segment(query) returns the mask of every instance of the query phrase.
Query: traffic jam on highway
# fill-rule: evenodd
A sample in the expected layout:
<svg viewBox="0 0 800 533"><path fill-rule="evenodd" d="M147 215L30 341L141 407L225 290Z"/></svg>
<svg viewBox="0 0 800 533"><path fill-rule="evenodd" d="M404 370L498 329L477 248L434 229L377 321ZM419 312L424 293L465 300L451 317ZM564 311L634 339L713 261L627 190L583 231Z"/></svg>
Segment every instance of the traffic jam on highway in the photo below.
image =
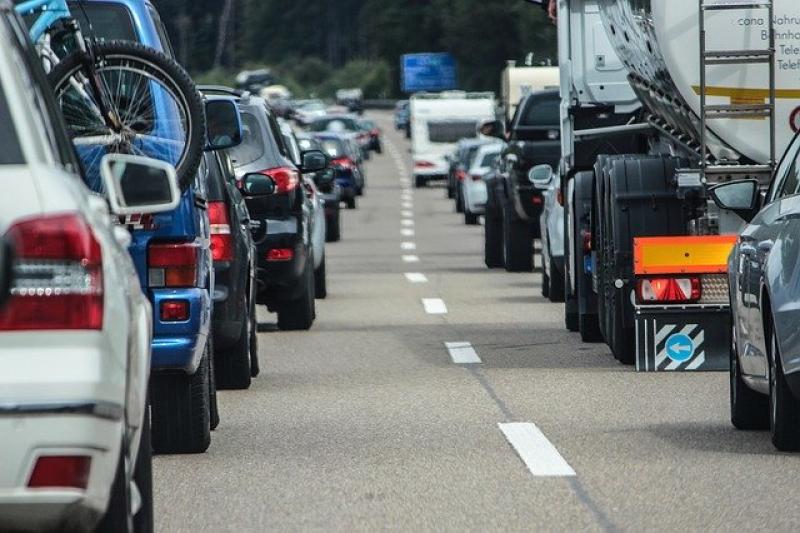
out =
<svg viewBox="0 0 800 533"><path fill-rule="evenodd" d="M375 98L368 88L337 86L327 94L303 93L269 68L242 70L225 84L196 82L178 59L157 8L150 0L0 0L0 453L0 531L581 530L796 530L800 513L790 505L800 444L800 82L793 60L800 33L800 14L793 0L557 0L516 2L557 28L557 62L527 59L497 66L499 92L462 89L455 53L410 53L400 56L399 99Z"/></svg>

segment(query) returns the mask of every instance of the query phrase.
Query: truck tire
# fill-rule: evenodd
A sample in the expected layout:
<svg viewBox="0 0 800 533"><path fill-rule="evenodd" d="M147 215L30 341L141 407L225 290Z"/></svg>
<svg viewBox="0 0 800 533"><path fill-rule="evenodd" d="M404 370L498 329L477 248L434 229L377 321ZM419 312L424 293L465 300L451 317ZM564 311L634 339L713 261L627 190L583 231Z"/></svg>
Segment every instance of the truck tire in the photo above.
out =
<svg viewBox="0 0 800 533"><path fill-rule="evenodd" d="M318 269L315 270L314 275L314 281L315 289L314 293L316 299L325 299L327 295L326 261L325 257L324 255L322 261Z"/></svg>
<svg viewBox="0 0 800 533"><path fill-rule="evenodd" d="M527 222L518 220L509 201L505 199L503 209L503 223L505 268L507 272L533 272L533 239L530 226Z"/></svg>
<svg viewBox="0 0 800 533"><path fill-rule="evenodd" d="M278 328L284 331L292 331L309 330L313 324L315 312L314 299L314 273L313 264L310 260L305 269L301 282L303 286L301 294L295 299L284 303L278 311Z"/></svg>
<svg viewBox="0 0 800 533"><path fill-rule="evenodd" d="M427 185L427 181L425 177L423 176L416 175L415 178L415 188L422 188L426 186Z"/></svg>
<svg viewBox="0 0 800 533"><path fill-rule="evenodd" d="M565 296L565 279L563 273L559 271L551 256L550 256L548 269L550 273L548 277L548 293L546 297L548 298L550 302L557 303L564 302Z"/></svg>
<svg viewBox="0 0 800 533"><path fill-rule="evenodd" d="M215 349L215 381L218 389L227 390L245 390L250 387L252 374L251 370L252 366L250 349L252 321L248 311L243 318L242 325L238 339L231 348L225 350Z"/></svg>
<svg viewBox="0 0 800 533"><path fill-rule="evenodd" d="M465 209L464 215L465 221L465 225L478 225L479 223L479 215L471 213Z"/></svg>
<svg viewBox="0 0 800 533"><path fill-rule="evenodd" d="M484 259L485 263L488 268L501 268L504 266L502 217L495 208L487 203L486 212L484 218Z"/></svg>
<svg viewBox="0 0 800 533"><path fill-rule="evenodd" d="M182 372L170 373L155 373L151 378L152 442L154 452L164 454L204 453L210 445L210 425L209 368L210 358L207 348L194 375L189 375Z"/></svg>
<svg viewBox="0 0 800 533"><path fill-rule="evenodd" d="M572 218L571 225L575 234L571 237L570 247L571 253L569 257L574 272L575 292L574 298L577 309L578 331L583 342L598 342L601 338L598 317L598 300L594 291L592 274L585 273L585 262L591 258L590 253L584 246L584 232L591 234L592 228L591 219L595 185L594 171L578 172L575 177L571 214Z"/></svg>
<svg viewBox="0 0 800 533"><path fill-rule="evenodd" d="M770 428L770 412L769 397L752 390L745 383L741 374L741 367L739 363L734 332L732 327L730 354L730 368L729 372L730 384L730 401L731 421L733 426L741 430L765 430Z"/></svg>

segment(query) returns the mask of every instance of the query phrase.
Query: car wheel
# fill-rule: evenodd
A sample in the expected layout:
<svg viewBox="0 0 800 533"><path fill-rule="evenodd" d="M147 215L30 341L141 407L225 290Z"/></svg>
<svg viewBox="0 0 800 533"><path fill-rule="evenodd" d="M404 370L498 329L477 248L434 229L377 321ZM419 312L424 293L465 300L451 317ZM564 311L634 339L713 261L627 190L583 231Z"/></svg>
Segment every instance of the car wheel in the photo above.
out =
<svg viewBox="0 0 800 533"><path fill-rule="evenodd" d="M209 377L210 355L207 348L194 375L188 375L182 372L170 373L155 373L151 378L151 401L153 450L157 453L204 453L210 444L210 418Z"/></svg>
<svg viewBox="0 0 800 533"><path fill-rule="evenodd" d="M215 351L213 345L213 339L210 338L209 342L209 378L208 382L209 392L209 418L210 430L214 430L218 427L220 420L217 398L216 371L215 356Z"/></svg>
<svg viewBox="0 0 800 533"><path fill-rule="evenodd" d="M415 176L415 188L422 188L426 186L427 185L427 181L425 177L423 176Z"/></svg>
<svg viewBox="0 0 800 533"><path fill-rule="evenodd" d="M340 212L337 208L334 215L329 218L326 224L326 242L337 242L341 239L340 232L341 232L340 225Z"/></svg>
<svg viewBox="0 0 800 533"><path fill-rule="evenodd" d="M252 331L252 320L248 311L243 318L238 339L230 349L224 350L215 349L215 368L217 388L225 390L242 390L250 388L252 373L251 351Z"/></svg>
<svg viewBox="0 0 800 533"><path fill-rule="evenodd" d="M278 328L285 331L291 331L306 330L310 329L313 323L315 310L314 299L314 273L313 264L309 261L301 278L301 283L303 284L302 293L294 300L284 303L278 311Z"/></svg>
<svg viewBox="0 0 800 533"><path fill-rule="evenodd" d="M250 318L251 322L249 347L250 351L251 371L251 377L254 378L260 374L260 367L258 349L258 324L255 304L251 303L251 311ZM253 298L252 302L256 300Z"/></svg>
<svg viewBox="0 0 800 533"><path fill-rule="evenodd" d="M464 216L466 225L478 225L479 223L479 215L475 214L472 213L466 210L465 211Z"/></svg>
<svg viewBox="0 0 800 533"><path fill-rule="evenodd" d="M529 224L524 221L517 220L513 213L513 208L506 199L504 207L503 220L504 237L505 263L506 272L533 272L533 239Z"/></svg>
<svg viewBox="0 0 800 533"><path fill-rule="evenodd" d="M800 403L790 389L784 373L776 336L773 327L769 334L770 384L769 406L770 418L770 428L773 445L780 451L795 451L800 450Z"/></svg>
<svg viewBox="0 0 800 533"><path fill-rule="evenodd" d="M322 261L318 269L315 270L314 274L315 294L315 298L320 299L325 299L327 296L326 264L325 255L322 260Z"/></svg>
<svg viewBox="0 0 800 533"><path fill-rule="evenodd" d="M133 478L140 495L141 501L140 509L133 518L134 531L138 533L148 533L154 531L153 493L152 472L151 413L149 403L145 411L137 459L134 469Z"/></svg>
<svg viewBox="0 0 800 533"><path fill-rule="evenodd" d="M354 197L350 197L345 200L345 204L347 208L351 210L356 209L356 198Z"/></svg>
<svg viewBox="0 0 800 533"><path fill-rule="evenodd" d="M502 219L495 209L491 209L488 205L484 219L484 247L485 263L488 268L499 268L504 267Z"/></svg>
<svg viewBox="0 0 800 533"><path fill-rule="evenodd" d="M735 337L735 327L733 327L731 336L729 380L730 384L730 399L731 421L734 427L741 430L765 430L770 428L770 408L769 397L758 393L747 386L742 377Z"/></svg>
<svg viewBox="0 0 800 533"><path fill-rule="evenodd" d="M123 443L120 448L119 458L107 508L105 513L95 531L102 533L114 533L122 531L134 531L133 527L132 504L132 496L130 490L130 484L127 480L125 467L126 463L127 449L123 438Z"/></svg>
<svg viewBox="0 0 800 533"><path fill-rule="evenodd" d="M549 259L549 288L548 299L552 302L563 302L565 297L565 281L563 273L559 271L551 256Z"/></svg>
<svg viewBox="0 0 800 533"><path fill-rule="evenodd" d="M462 187L459 182L456 186L456 192L455 205L457 213L465 213L465 208L463 191Z"/></svg>

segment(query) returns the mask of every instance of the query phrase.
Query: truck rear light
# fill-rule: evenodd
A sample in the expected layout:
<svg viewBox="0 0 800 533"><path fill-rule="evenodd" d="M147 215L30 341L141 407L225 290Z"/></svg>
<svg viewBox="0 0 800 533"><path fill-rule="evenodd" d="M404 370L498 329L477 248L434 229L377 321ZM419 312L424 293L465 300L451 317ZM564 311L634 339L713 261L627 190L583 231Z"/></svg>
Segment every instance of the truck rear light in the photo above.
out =
<svg viewBox="0 0 800 533"><path fill-rule="evenodd" d="M169 288L192 287L197 284L197 268L199 253L199 245L192 243L162 243L149 245L148 254L148 276L149 286L155 288Z"/></svg>
<svg viewBox="0 0 800 533"><path fill-rule="evenodd" d="M691 303L700 300L702 293L700 279L699 277L667 278L650 278L638 279L636 287L637 302L645 304L668 303Z"/></svg>
<svg viewBox="0 0 800 533"><path fill-rule="evenodd" d="M45 456L37 459L32 473L27 484L28 488L64 488L87 489L91 462L90 456Z"/></svg>
<svg viewBox="0 0 800 533"><path fill-rule="evenodd" d="M14 282L10 301L0 314L0 331L61 330L100 330L103 323L103 294L102 255L100 246L87 222L78 214L61 215L24 220L12 226L7 235L16 245L16 259L14 265Z"/></svg>
<svg viewBox="0 0 800 533"><path fill-rule="evenodd" d="M160 320L163 322L170 322L185 321L189 319L190 311L190 306L188 300L165 300L160 303Z"/></svg>
<svg viewBox="0 0 800 533"><path fill-rule="evenodd" d="M210 225L210 232L211 236L210 240L212 255L214 261L232 261L234 258L234 245L231 230L228 207L224 201L213 201L208 203L208 210Z"/></svg>
<svg viewBox="0 0 800 533"><path fill-rule="evenodd" d="M287 167L277 167L275 168L262 171L261 174L265 175L273 179L275 183L275 193L278 194L291 192L296 189L300 182L300 173L295 169Z"/></svg>
<svg viewBox="0 0 800 533"><path fill-rule="evenodd" d="M585 230L581 230L582 242L583 251L586 253L592 252L592 235L590 231L583 229Z"/></svg>
<svg viewBox="0 0 800 533"><path fill-rule="evenodd" d="M429 161L421 160L417 160L419 161L414 161L414 167L417 168L430 168L435 167L435 164Z"/></svg>
<svg viewBox="0 0 800 533"><path fill-rule="evenodd" d="M268 251L266 255L266 260L269 262L282 262L291 261L294 257L294 250L291 248L273 248Z"/></svg>

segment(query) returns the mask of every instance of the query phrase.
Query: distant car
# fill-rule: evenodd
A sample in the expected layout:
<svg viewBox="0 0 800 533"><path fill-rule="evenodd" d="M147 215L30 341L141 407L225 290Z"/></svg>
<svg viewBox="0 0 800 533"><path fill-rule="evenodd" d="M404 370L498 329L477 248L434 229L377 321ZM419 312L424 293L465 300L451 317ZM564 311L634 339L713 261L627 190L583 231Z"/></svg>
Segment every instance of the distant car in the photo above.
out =
<svg viewBox="0 0 800 533"><path fill-rule="evenodd" d="M256 249L249 227L250 217L243 196L236 186L234 166L227 152L220 152L209 158L207 173L208 207L215 284L213 294L214 307L212 317L214 343L215 377L218 388L227 389L245 389L250 386L251 378L258 374L257 326L256 313Z"/></svg>
<svg viewBox="0 0 800 533"><path fill-rule="evenodd" d="M407 130L409 125L409 119L410 115L409 108L409 100L402 100L397 102L394 113L394 124L396 130Z"/></svg>
<svg viewBox="0 0 800 533"><path fill-rule="evenodd" d="M321 117L327 114L325 104L322 100L315 99L305 100L295 101L293 105L293 117L297 124L303 127L307 126L317 118Z"/></svg>
<svg viewBox="0 0 800 533"><path fill-rule="evenodd" d="M347 134L325 133L313 135L319 142L323 150L331 159L331 165L335 172L335 182L340 187L342 200L349 209L356 209L356 197L363 192L364 184L364 178L359 159L359 148L351 136Z"/></svg>
<svg viewBox="0 0 800 533"><path fill-rule="evenodd" d="M728 268L728 282L732 315L732 331L730 381L731 421L735 427L746 430L770 429L773 445L781 451L799 451L800 447L800 340L796 332L800 323L800 286L797 281L800 270L800 137L795 137L778 168L763 203L758 184L755 180L733 181L714 188L711 195L720 207L738 213L748 222L742 230L730 256Z"/></svg>
<svg viewBox="0 0 800 533"><path fill-rule="evenodd" d="M315 133L322 132L342 133L345 132L349 133L355 137L362 152L361 156L365 159L369 159L369 147L371 143L371 135L361 127L360 120L357 116L346 114L334 114L317 118L309 125L308 130Z"/></svg>
<svg viewBox="0 0 800 533"><path fill-rule="evenodd" d="M369 139L368 148L377 153L382 153L381 130L373 120L363 119L359 122L363 130L369 134Z"/></svg>
<svg viewBox="0 0 800 533"><path fill-rule="evenodd" d="M467 170L465 179L460 184L462 192L465 222L468 226L478 224L479 216L485 212L485 206L487 198L487 189L483 178L496 163L503 148L503 143L496 142L480 145Z"/></svg>
<svg viewBox="0 0 800 533"><path fill-rule="evenodd" d="M489 142L484 138L468 138L458 141L454 154L448 156L447 194L448 198L455 199L456 207L457 212L463 212L463 203L460 194L460 185L466 177L466 172L472 161L479 147ZM493 138L492 141L496 142Z"/></svg>
<svg viewBox="0 0 800 533"><path fill-rule="evenodd" d="M335 181L336 170L331 166L324 170L313 174L312 178L316 184L325 209L326 221L326 242L338 242L341 238L340 206L342 199L342 191L340 186ZM308 134L297 135L298 143L302 151L316 150L325 151L323 146L319 140Z"/></svg>
<svg viewBox="0 0 800 533"><path fill-rule="evenodd" d="M269 69L260 69L258 70L248 71L246 70L239 73L236 77L236 88L256 94L257 94L263 89L274 84L275 82L275 77Z"/></svg>
<svg viewBox="0 0 800 533"><path fill-rule="evenodd" d="M346 107L349 112L358 114L359 115L363 114L364 105L363 104L363 91L359 88L353 88L349 89L341 89L336 92L336 98L337 104Z"/></svg>

